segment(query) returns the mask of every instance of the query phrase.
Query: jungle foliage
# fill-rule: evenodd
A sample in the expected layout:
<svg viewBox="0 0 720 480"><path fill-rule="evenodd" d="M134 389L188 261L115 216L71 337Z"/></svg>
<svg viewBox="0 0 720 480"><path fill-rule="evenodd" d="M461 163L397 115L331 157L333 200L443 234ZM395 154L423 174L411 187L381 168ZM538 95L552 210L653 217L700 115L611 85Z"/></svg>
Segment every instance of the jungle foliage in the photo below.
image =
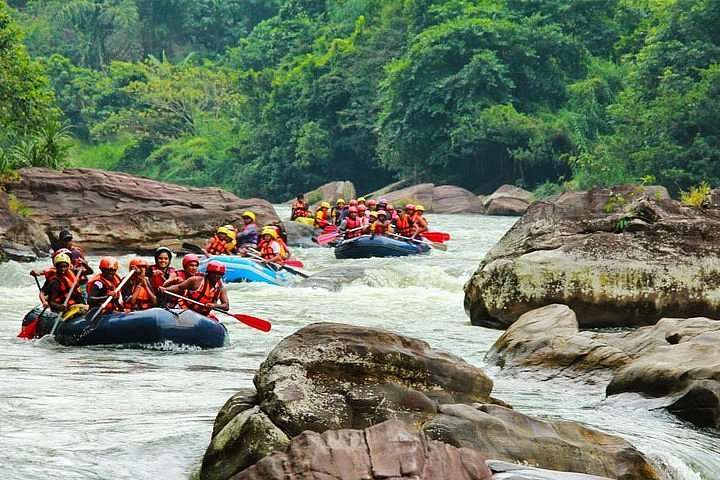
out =
<svg viewBox="0 0 720 480"><path fill-rule="evenodd" d="M121 170L192 185L220 185L241 194L283 200L331 179L351 179L365 192L402 177L464 186L478 193L487 193L503 183L513 183L546 194L563 189L653 180L678 193L702 182L720 184L720 2L709 0L22 0L0 2L0 165L69 163ZM68 150L68 132L73 134L73 147Z"/></svg>

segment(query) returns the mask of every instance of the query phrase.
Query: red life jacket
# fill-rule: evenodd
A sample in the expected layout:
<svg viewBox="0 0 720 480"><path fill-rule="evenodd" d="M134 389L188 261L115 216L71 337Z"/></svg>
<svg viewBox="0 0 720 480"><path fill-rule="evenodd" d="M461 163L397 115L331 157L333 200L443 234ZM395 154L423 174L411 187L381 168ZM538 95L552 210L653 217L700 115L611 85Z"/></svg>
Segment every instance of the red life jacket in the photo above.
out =
<svg viewBox="0 0 720 480"><path fill-rule="evenodd" d="M142 310L146 310L154 307L154 304L151 300L151 296L146 286L138 281L135 281L129 289L130 295L125 303L125 310L126 312ZM141 289L136 301L132 301L132 296L137 288Z"/></svg>
<svg viewBox="0 0 720 480"><path fill-rule="evenodd" d="M104 286L105 293L108 295L112 292L118 287L121 282L121 278L116 274L114 276L112 280L107 280L100 272L92 277L88 281L88 295L96 282L101 282ZM104 311L106 312L110 312L119 308L115 301L109 302Z"/></svg>
<svg viewBox="0 0 720 480"><path fill-rule="evenodd" d="M168 266L164 272L158 265L153 265L148 268L148 273L151 285L151 286L155 292L158 292L160 287L169 279L171 275L176 273L176 270L172 267ZM162 272L159 274L155 274L155 272Z"/></svg>
<svg viewBox="0 0 720 480"><path fill-rule="evenodd" d="M398 217L395 227L396 227L396 233L401 236L409 237L413 235L414 225L409 215L403 215Z"/></svg>
<svg viewBox="0 0 720 480"><path fill-rule="evenodd" d="M345 220L346 228L345 238L348 239L357 237L362 235L364 231L360 230L354 231L349 231L351 230L359 228L364 226L365 224L362 218L358 216L354 219L348 216Z"/></svg>
<svg viewBox="0 0 720 480"><path fill-rule="evenodd" d="M68 270L63 277L58 277L56 273L52 276L52 279L56 279L58 287L56 291L52 292L49 301L56 304L64 304L66 298L72 287L75 283L76 277L74 273L70 270ZM68 306L78 303L72 295L68 302ZM78 293L76 289L74 293Z"/></svg>
<svg viewBox="0 0 720 480"><path fill-rule="evenodd" d="M295 201L292 206L292 214L293 218L300 217L306 217L309 215L307 202L299 201Z"/></svg>
<svg viewBox="0 0 720 480"><path fill-rule="evenodd" d="M316 213L314 222L316 227L323 228L329 225L328 216L328 212L321 209L316 212Z"/></svg>
<svg viewBox="0 0 720 480"><path fill-rule="evenodd" d="M185 296L200 303L205 304L209 303L216 304L220 296L223 286L222 280L218 280L215 286L210 285L208 281L204 278L201 285L198 290L191 291L187 292ZM211 310L196 304L188 302L183 302L182 300L178 303L184 308L189 308L197 312L207 316Z"/></svg>
<svg viewBox="0 0 720 480"><path fill-rule="evenodd" d="M227 253L227 243L222 241L214 235L206 249L209 254L214 255L221 255Z"/></svg>
<svg viewBox="0 0 720 480"><path fill-rule="evenodd" d="M382 222L378 220L374 222L371 226L371 233L375 235L385 235L389 230L389 226L390 226L389 222Z"/></svg>

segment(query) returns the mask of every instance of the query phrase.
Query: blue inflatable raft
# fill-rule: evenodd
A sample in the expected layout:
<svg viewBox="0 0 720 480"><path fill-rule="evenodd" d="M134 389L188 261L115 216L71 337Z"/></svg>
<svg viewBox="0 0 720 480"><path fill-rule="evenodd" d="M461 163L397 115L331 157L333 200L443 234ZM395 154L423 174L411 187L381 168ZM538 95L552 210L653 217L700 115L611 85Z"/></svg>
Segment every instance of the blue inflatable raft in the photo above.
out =
<svg viewBox="0 0 720 480"><path fill-rule="evenodd" d="M55 340L62 345L75 346L98 345L152 345L169 341L179 345L196 346L204 349L221 347L229 343L229 336L225 327L220 323L193 311L187 310L169 310L158 308L153 308L148 310L125 313L114 313L101 316L95 327L86 329L89 317L95 310L91 310L87 315L59 322L55 335ZM46 310L41 317L34 337L41 337L50 333L57 317L56 313ZM37 307L26 315L22 325L30 323L43 311L41 307Z"/></svg>
<svg viewBox="0 0 720 480"><path fill-rule="evenodd" d="M289 274L283 270L276 270L265 264L245 257L228 255L218 255L201 260L199 270L204 273L207 265L210 260L218 261L224 264L226 268L226 272L224 278L224 282L260 282L274 285L283 286L289 283Z"/></svg>
<svg viewBox="0 0 720 480"><path fill-rule="evenodd" d="M344 241L335 247L335 257L338 259L355 259L375 257L392 257L414 255L428 253L429 247L424 244L394 239L386 236L375 236L365 235Z"/></svg>

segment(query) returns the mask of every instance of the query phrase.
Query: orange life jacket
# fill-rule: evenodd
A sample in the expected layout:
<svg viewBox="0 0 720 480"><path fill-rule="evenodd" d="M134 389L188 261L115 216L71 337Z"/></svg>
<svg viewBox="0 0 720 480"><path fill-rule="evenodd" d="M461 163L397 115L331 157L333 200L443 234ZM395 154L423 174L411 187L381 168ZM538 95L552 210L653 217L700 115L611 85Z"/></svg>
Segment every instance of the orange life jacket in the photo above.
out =
<svg viewBox="0 0 720 480"><path fill-rule="evenodd" d="M200 303L205 304L209 303L216 304L220 296L223 286L222 280L219 280L213 287L204 277L201 286L196 290L187 292L185 296ZM179 303L182 308L189 308L197 312L207 316L211 310L205 307L189 302L183 302L181 299Z"/></svg>
<svg viewBox="0 0 720 480"><path fill-rule="evenodd" d="M417 211L413 217L413 224L417 227L419 232L423 232L428 230L427 226L428 226L427 220L418 212Z"/></svg>
<svg viewBox="0 0 720 480"><path fill-rule="evenodd" d="M95 283L99 281L104 285L106 294L109 295L118 287L121 282L121 278L116 274L114 275L112 280L107 280L100 272L92 277L88 281L88 294L89 294ZM104 312L110 312L119 308L115 301L110 301L104 310Z"/></svg>
<svg viewBox="0 0 720 480"><path fill-rule="evenodd" d="M155 292L158 292L160 287L171 277L171 275L176 273L176 270L172 267L168 266L164 271L160 269L160 267L156 265L151 265L148 269L148 273L150 281L151 286ZM155 272L161 272L160 274L156 274Z"/></svg>
<svg viewBox="0 0 720 480"><path fill-rule="evenodd" d="M396 227L396 233L401 236L410 237L413 233L414 228L414 224L412 220L409 215L403 215L398 217L395 227Z"/></svg>
<svg viewBox="0 0 720 480"><path fill-rule="evenodd" d="M350 230L357 229L365 225L363 218L358 216L354 219L349 216L345 218L346 231L345 236L346 239L353 238L363 235L363 230L350 231Z"/></svg>
<svg viewBox="0 0 720 480"><path fill-rule="evenodd" d="M289 252L285 246L284 248L282 241L274 239L268 242L263 242L260 246L260 251L261 255L264 259L268 259L272 258L276 256L275 250L273 248L273 244L277 244L279 247L281 259L281 262L285 260L289 256Z"/></svg>
<svg viewBox="0 0 720 480"><path fill-rule="evenodd" d="M138 280L129 288L130 295L128 299L125 303L125 310L126 312L142 310L146 310L154 307L154 303L151 300L151 296L149 291L143 281L142 285ZM132 296L139 287L140 291L136 301L132 301Z"/></svg>
<svg viewBox="0 0 720 480"><path fill-rule="evenodd" d="M227 254L228 243L221 240L216 236L213 236L206 250L209 254L214 255L220 255Z"/></svg>
<svg viewBox="0 0 720 480"><path fill-rule="evenodd" d="M371 233L375 235L383 235L389 232L390 223L386 221L387 222L382 222L378 220L373 222L371 226Z"/></svg>
<svg viewBox="0 0 720 480"><path fill-rule="evenodd" d="M58 277L53 267L53 274L50 280L54 279L58 280L58 287L55 292L50 292L49 302L57 304L63 304L76 280L75 274L69 269L62 277ZM78 303L76 299L77 290L75 290L74 295L69 298L68 306ZM48 272L46 272L46 279L48 275Z"/></svg>

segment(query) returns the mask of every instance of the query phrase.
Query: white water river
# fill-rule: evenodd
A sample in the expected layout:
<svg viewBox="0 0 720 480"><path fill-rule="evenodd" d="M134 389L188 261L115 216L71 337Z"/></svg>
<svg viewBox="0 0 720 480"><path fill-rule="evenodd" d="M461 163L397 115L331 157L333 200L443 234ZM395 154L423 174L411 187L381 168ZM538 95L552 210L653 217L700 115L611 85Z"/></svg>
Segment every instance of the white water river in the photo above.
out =
<svg viewBox="0 0 720 480"><path fill-rule="evenodd" d="M63 347L48 338L27 342L15 339L23 315L37 303L37 290L28 269L45 265L47 261L34 264L0 263L0 473L3 480L64 479L186 479L197 469L210 437L213 418L227 398L239 389L252 386L254 371L279 340L311 322L330 321L384 328L428 341L432 346L448 350L481 367L485 367L483 356L501 332L472 326L463 311L463 286L484 255L514 223L512 218L459 215L429 215L432 228L453 233L449 252L414 258L342 261L348 264L371 266L367 274L337 292L297 287L284 288L255 284L231 284L229 295L235 311L266 318L274 324L270 334L258 333L231 319L227 321L232 345L209 352L170 347L154 350ZM495 382L494 396L512 404L518 411L543 417L570 419L626 438L653 459L668 480L720 479L720 435L692 427L634 397L604 399L604 384L590 385L488 370ZM339 263L331 249L295 249L310 273Z"/></svg>

